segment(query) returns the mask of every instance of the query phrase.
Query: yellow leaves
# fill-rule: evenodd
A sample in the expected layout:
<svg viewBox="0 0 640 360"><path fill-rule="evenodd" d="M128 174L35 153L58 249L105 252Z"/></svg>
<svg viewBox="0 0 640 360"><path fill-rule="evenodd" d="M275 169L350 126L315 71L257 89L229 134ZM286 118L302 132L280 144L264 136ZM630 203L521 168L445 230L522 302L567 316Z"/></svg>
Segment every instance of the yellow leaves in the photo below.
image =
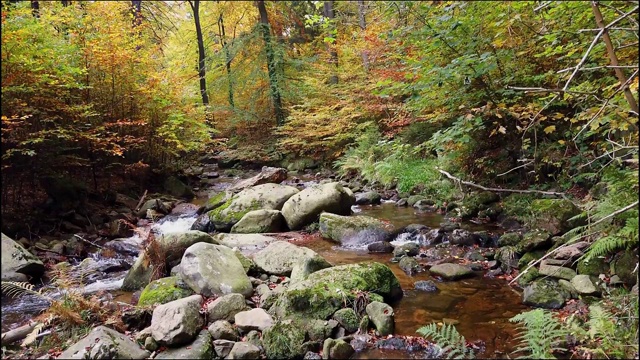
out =
<svg viewBox="0 0 640 360"><path fill-rule="evenodd" d="M558 143L561 145L565 145L566 142L563 140L558 140Z"/></svg>
<svg viewBox="0 0 640 360"><path fill-rule="evenodd" d="M549 134L553 133L556 129L555 125L552 125L545 127L543 131L547 134Z"/></svg>

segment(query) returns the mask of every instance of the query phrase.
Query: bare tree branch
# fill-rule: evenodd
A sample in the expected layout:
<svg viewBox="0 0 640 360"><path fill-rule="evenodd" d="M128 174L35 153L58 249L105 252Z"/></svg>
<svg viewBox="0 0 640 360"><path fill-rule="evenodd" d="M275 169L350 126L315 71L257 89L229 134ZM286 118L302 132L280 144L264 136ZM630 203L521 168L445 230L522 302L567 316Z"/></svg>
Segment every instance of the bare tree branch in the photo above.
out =
<svg viewBox="0 0 640 360"><path fill-rule="evenodd" d="M446 176L446 177L455 181L459 184L461 184L476 188L487 191L499 192L522 193L536 193L546 195L561 197L565 197L564 193L548 191L534 190L526 190L506 189L486 187L470 182L460 179L443 170L436 168L437 171Z"/></svg>

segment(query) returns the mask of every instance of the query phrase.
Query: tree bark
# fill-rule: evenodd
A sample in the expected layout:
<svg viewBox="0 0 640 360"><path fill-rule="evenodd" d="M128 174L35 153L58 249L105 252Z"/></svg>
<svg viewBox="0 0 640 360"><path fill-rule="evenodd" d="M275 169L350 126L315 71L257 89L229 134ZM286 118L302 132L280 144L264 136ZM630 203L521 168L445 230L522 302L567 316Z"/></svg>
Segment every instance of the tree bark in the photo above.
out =
<svg viewBox="0 0 640 360"><path fill-rule="evenodd" d="M275 60L275 56L271 40L270 27L268 19L268 14L263 0L257 0L256 4L258 8L260 16L260 26L265 44L265 50L267 58L267 65L270 84L270 89L272 100L274 105L274 109L277 125L280 126L284 124L284 112L283 112L281 96L278 85L277 73Z"/></svg>
<svg viewBox="0 0 640 360"><path fill-rule="evenodd" d="M363 33L363 35L366 30L365 4L365 0L358 0L358 7L359 25ZM364 69L367 73L369 70L369 64L368 55L366 50L363 50L361 54Z"/></svg>
<svg viewBox="0 0 640 360"><path fill-rule="evenodd" d="M231 74L231 61L232 61L229 48L225 38L226 37L223 19L223 15L221 12L218 22L219 29L219 33L225 57L225 64L227 73L228 81L228 94L229 104L233 109L234 107L233 82Z"/></svg>
<svg viewBox="0 0 640 360"><path fill-rule="evenodd" d="M31 4L32 14L35 18L40 18L40 10L39 1L35 1L33 0L29 3Z"/></svg>
<svg viewBox="0 0 640 360"><path fill-rule="evenodd" d="M142 20L141 9L142 0L132 0L133 20L133 27L136 27L142 24Z"/></svg>
<svg viewBox="0 0 640 360"><path fill-rule="evenodd" d="M333 1L325 1L323 11L325 18L329 19L329 28L333 38L336 29L334 19L335 21L335 15L333 7ZM337 40L335 37L333 43L326 43L327 49L329 53L329 64L333 66L335 70L338 66L338 55L335 47ZM334 72L329 79L329 84L337 84L339 80L337 74Z"/></svg>
<svg viewBox="0 0 640 360"><path fill-rule="evenodd" d="M198 73L200 86L200 90L202 98L203 105L207 106L209 102L207 91L206 82L205 57L205 53L202 30L199 15L199 10L200 0L189 0L188 2L192 9L194 17L194 21L196 29L198 52Z"/></svg>

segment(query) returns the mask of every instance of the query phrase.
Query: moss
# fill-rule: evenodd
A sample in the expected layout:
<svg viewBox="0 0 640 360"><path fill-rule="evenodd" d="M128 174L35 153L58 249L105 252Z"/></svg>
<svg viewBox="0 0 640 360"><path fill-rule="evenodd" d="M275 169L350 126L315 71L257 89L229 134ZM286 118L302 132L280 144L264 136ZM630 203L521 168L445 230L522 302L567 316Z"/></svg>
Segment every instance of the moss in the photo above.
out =
<svg viewBox="0 0 640 360"><path fill-rule="evenodd" d="M511 233L506 233L500 236L498 240L498 245L499 247L508 246L514 246L518 244L522 239L522 236L518 233L513 232Z"/></svg>
<svg viewBox="0 0 640 360"><path fill-rule="evenodd" d="M144 289L141 294L138 302L138 306L149 306L157 303L159 304L163 304L189 296L195 293L190 289L186 289L179 286L177 277L169 277L156 280L148 284Z"/></svg>
<svg viewBox="0 0 640 360"><path fill-rule="evenodd" d="M615 272L625 284L632 286L636 284L637 280L636 275L633 271L635 267L638 262L638 257L630 250L623 252L621 256L614 262L614 266Z"/></svg>
<svg viewBox="0 0 640 360"><path fill-rule="evenodd" d="M227 192L221 192L208 199L205 205L208 209L212 210L216 208L225 203L225 200L227 196Z"/></svg>
<svg viewBox="0 0 640 360"><path fill-rule="evenodd" d="M564 199L537 199L531 202L531 208L533 216L529 222L531 228L538 228L549 232L553 235L562 234L575 227L583 224L585 219L579 219L569 220L582 212L571 201Z"/></svg>
<svg viewBox="0 0 640 360"><path fill-rule="evenodd" d="M305 339L305 333L302 325L289 321L277 322L263 333L263 338L262 338L267 358L272 359L283 359L300 358L304 355L302 345Z"/></svg>
<svg viewBox="0 0 640 360"><path fill-rule="evenodd" d="M583 275L587 275L598 276L601 274L608 274L609 270L609 266L606 261L602 258L594 258L586 262L583 257L578 261L577 268L577 273Z"/></svg>
<svg viewBox="0 0 640 360"><path fill-rule="evenodd" d="M532 231L525 234L524 233L523 240L516 246L516 250L519 254L523 254L533 250L547 248L552 244L550 240L551 236L548 232L537 230L539 231Z"/></svg>
<svg viewBox="0 0 640 360"><path fill-rule="evenodd" d="M256 265L253 261L242 254L239 250L235 250L235 254L236 256L240 261L246 273L250 273L252 271L256 269Z"/></svg>
<svg viewBox="0 0 640 360"><path fill-rule="evenodd" d="M338 310L334 313L333 318L339 322L343 326L347 332L351 333L357 331L360 320L354 310L350 308L346 308Z"/></svg>
<svg viewBox="0 0 640 360"><path fill-rule="evenodd" d="M522 287L523 287L529 284L540 276L538 269L534 267L532 267L518 279L518 284Z"/></svg>
<svg viewBox="0 0 640 360"><path fill-rule="evenodd" d="M528 265L532 260L537 260L544 256L545 252L544 250L534 250L536 251L531 251L526 253L522 256L518 262L518 266L521 270L522 269Z"/></svg>

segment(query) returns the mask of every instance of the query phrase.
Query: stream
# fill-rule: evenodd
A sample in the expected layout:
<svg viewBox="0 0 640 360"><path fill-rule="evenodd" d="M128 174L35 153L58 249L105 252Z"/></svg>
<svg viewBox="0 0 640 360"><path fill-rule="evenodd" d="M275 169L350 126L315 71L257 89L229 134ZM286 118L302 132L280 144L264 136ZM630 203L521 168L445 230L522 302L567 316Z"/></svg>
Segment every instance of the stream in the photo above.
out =
<svg viewBox="0 0 640 360"><path fill-rule="evenodd" d="M392 254L369 254L365 248L344 248L317 235L293 243L314 250L334 265L338 265L369 261L377 261L388 265L398 278L404 292L404 297L393 305L395 316L395 334L400 335L417 336L416 329L433 322L454 322L458 331L470 342L481 341L484 345L476 357L489 358L503 358L515 349L516 327L507 320L528 308L521 303L521 295L503 280L484 277L482 271L477 271L475 277L451 282L440 282L426 271L410 276L404 273L397 264L391 262ZM353 206L354 213L369 216L388 221L398 228L411 224L423 224L436 229L443 220L442 215L417 211L412 208L396 207L392 201L375 206ZM26 296L14 299L2 298L2 332L15 328L36 315L47 306L47 302L35 296ZM86 293L104 292L118 301L129 303L133 294L119 291L127 270L107 272L81 289ZM150 227L158 235L189 230L196 218L195 207L193 211L181 212L179 216L171 213ZM423 358L421 353L402 350L369 349L357 353L352 357L360 359L389 358ZM105 258L91 254L97 265L109 267L110 262L125 262L131 264L135 261L135 257L118 255L114 258ZM440 291L431 293L414 290L414 283L420 280L433 280ZM475 231L482 230L495 231L499 229L488 225L463 224L462 228ZM228 186L234 179L222 178L214 187L217 192ZM200 192L193 203L197 205L206 201L206 192ZM300 180L289 178L286 183L296 186ZM307 186L315 181L304 179ZM139 240L135 234L130 240Z"/></svg>

